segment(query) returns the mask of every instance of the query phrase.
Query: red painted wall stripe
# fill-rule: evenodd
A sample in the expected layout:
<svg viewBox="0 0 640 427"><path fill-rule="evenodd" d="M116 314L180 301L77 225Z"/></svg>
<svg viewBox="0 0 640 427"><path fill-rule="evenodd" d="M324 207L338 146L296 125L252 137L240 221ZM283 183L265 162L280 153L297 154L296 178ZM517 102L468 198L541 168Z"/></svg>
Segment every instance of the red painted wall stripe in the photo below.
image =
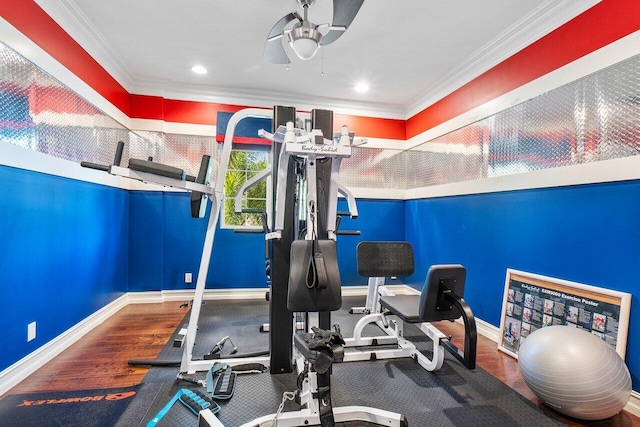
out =
<svg viewBox="0 0 640 427"><path fill-rule="evenodd" d="M129 93L108 73L73 39L32 0L5 0L0 2L0 15L7 21L62 64L124 113L129 115Z"/></svg>
<svg viewBox="0 0 640 427"><path fill-rule="evenodd" d="M405 140L487 102L629 34L640 29L640 3L636 0L604 0L597 5L429 107L407 120L399 120L343 115L336 115L333 122L338 126L345 124L360 135L372 137ZM168 100L160 97L130 94L32 0L13 0L0 2L0 14L10 23L56 59L129 117L136 118L164 120L170 122L215 125L217 110L235 112L243 106L188 101Z"/></svg>
<svg viewBox="0 0 640 427"><path fill-rule="evenodd" d="M347 125L350 131L354 131L357 136L364 136L374 138L395 139L404 141L406 139L405 130L405 120L390 119L334 114L334 123L335 131L339 131L340 126Z"/></svg>
<svg viewBox="0 0 640 427"><path fill-rule="evenodd" d="M190 101L170 100L165 98L164 105L164 120L169 122L211 125L215 125L218 111L232 112L233 113L246 107L243 106L230 105Z"/></svg>
<svg viewBox="0 0 640 427"><path fill-rule="evenodd" d="M164 120L164 98L156 96L138 95L131 94L130 97L130 113L129 117L132 118L160 120Z"/></svg>
<svg viewBox="0 0 640 427"><path fill-rule="evenodd" d="M406 121L407 138L412 137L504 94L640 29L640 2L636 0L604 0L598 4L498 65Z"/></svg>
<svg viewBox="0 0 640 427"><path fill-rule="evenodd" d="M169 122L194 124L209 125L215 125L217 118L217 112L221 111L233 113L247 107L246 106L222 104L194 101L190 101L167 99L155 96L140 95L130 94L131 104L131 118L161 120Z"/></svg>
<svg viewBox="0 0 640 427"><path fill-rule="evenodd" d="M169 122L211 125L215 125L218 111L229 112L233 113L246 107L245 106L165 99L161 97L142 95L131 95L131 118L163 120ZM405 120L400 120L335 114L334 123L336 127L347 125L351 131L355 131L358 135L377 138L405 140Z"/></svg>

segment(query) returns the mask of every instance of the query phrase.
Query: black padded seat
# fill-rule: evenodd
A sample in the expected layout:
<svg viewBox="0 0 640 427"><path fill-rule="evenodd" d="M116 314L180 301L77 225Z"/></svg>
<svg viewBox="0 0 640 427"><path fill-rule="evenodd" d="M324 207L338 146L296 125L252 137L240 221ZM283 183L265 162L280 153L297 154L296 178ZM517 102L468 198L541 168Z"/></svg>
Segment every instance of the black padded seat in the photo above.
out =
<svg viewBox="0 0 640 427"><path fill-rule="evenodd" d="M462 265L453 264L451 265L434 265L429 268L426 281L420 295L380 296L379 300L381 307L408 323L418 323L448 320L452 321L462 317L465 325L465 332L464 351L461 351L447 339L440 339L438 343L446 349L469 369L475 369L477 338L477 333L475 319L470 308L463 298L466 275L466 270Z"/></svg>
<svg viewBox="0 0 640 427"><path fill-rule="evenodd" d="M380 303L383 309L387 309L404 321L408 323L421 323L424 321L419 314L419 308L420 298L415 295L400 295L396 296L380 296Z"/></svg>

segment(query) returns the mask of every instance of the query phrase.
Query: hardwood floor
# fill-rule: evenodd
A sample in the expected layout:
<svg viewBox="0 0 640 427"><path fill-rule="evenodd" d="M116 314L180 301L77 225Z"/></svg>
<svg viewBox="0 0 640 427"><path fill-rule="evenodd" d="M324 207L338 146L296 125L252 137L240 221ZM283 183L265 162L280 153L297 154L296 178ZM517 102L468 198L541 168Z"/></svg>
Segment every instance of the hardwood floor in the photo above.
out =
<svg viewBox="0 0 640 427"><path fill-rule="evenodd" d="M127 364L128 359L155 359L186 313L188 308L180 308L180 302L167 302L159 304L131 304L124 308L8 392L14 394L48 391L69 391L73 390L131 386L141 382L148 369L144 367L132 367ZM481 367L556 418L571 426L601 426L605 427L640 426L640 419L624 411L608 420L597 422L582 422L567 419L538 402L537 398L525 384L519 372L516 360L498 350L495 342L479 336L477 352L477 365ZM437 327L444 333L453 336L455 345L463 345L456 339L463 334L463 326L456 323L440 322Z"/></svg>
<svg viewBox="0 0 640 427"><path fill-rule="evenodd" d="M167 302L159 304L131 304L125 307L8 392L14 394L44 391L57 391L125 387L140 383L148 370L146 367L132 367L127 364L129 359L155 359L181 321L188 309L179 307L180 302Z"/></svg>

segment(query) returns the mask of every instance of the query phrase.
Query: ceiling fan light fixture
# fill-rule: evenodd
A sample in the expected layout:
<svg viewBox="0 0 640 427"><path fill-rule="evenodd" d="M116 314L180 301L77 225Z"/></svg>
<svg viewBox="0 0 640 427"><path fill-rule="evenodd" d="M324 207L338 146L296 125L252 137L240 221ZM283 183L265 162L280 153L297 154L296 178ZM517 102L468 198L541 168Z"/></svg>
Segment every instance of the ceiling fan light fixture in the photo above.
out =
<svg viewBox="0 0 640 427"><path fill-rule="evenodd" d="M323 35L315 28L306 26L301 26L293 29L289 35L289 43L294 52L300 59L307 60L312 58L318 50Z"/></svg>

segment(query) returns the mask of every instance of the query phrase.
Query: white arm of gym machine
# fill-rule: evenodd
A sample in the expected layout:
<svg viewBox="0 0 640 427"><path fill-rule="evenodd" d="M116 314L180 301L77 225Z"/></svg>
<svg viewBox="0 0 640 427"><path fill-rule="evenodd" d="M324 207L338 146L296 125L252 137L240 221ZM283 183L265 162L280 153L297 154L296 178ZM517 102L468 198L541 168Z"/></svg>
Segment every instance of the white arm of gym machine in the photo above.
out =
<svg viewBox="0 0 640 427"><path fill-rule="evenodd" d="M354 219L358 217L358 211L355 198L349 189L339 184L338 187L338 193L342 195L346 200L348 204L348 208L350 217Z"/></svg>
<svg viewBox="0 0 640 427"><path fill-rule="evenodd" d="M284 228L284 217L286 197L286 186L290 154L282 147L278 162L276 193L276 201L275 218L274 231L266 235L264 238L268 240L273 239L280 239Z"/></svg>
<svg viewBox="0 0 640 427"><path fill-rule="evenodd" d="M240 188L236 194L235 201L235 213L242 213L242 198L244 193L256 185L261 181L272 175L271 174L271 166L267 167L254 176L246 181Z"/></svg>
<svg viewBox="0 0 640 427"><path fill-rule="evenodd" d="M280 153L278 162L276 196L276 202L274 231L266 234L265 239L280 239L284 228L284 219L286 195L287 190L286 186L290 154L288 149L288 144L292 144L296 145L300 143L310 141L310 135L295 136L293 122L287 122L287 130ZM257 133L262 137L268 139L274 144L277 142L274 139L275 135L262 129Z"/></svg>
<svg viewBox="0 0 640 427"><path fill-rule="evenodd" d="M329 196L327 209L326 216L327 214L327 219L326 223L328 238L332 240L336 240L335 232L337 215L337 198L339 190L338 177L342 158L337 157L332 159L331 167L329 189L328 188Z"/></svg>
<svg viewBox="0 0 640 427"><path fill-rule="evenodd" d="M167 186L174 188L178 188L189 191L194 191L209 195L213 195L214 191L213 185L211 186L190 181L176 179L150 173L131 170L132 169L111 165L109 171L113 175L120 176L145 182Z"/></svg>

